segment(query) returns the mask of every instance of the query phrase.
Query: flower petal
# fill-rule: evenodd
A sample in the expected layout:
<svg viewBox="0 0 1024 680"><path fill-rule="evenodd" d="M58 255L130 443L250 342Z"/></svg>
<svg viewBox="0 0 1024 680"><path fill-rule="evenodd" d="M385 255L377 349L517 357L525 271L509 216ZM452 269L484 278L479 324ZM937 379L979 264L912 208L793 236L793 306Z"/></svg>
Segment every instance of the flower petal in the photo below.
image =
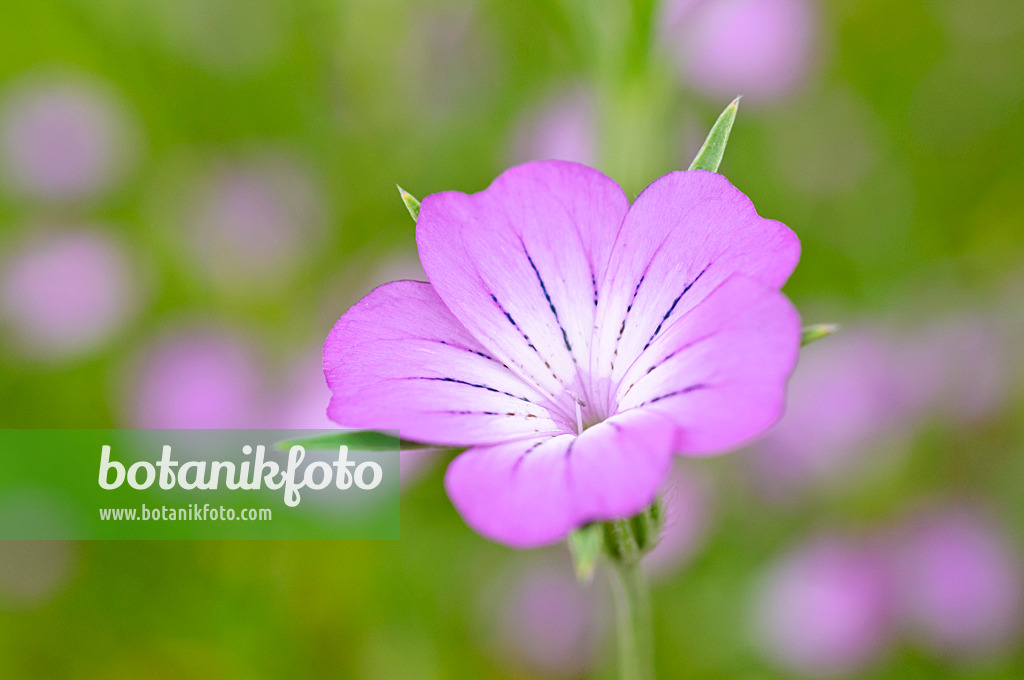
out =
<svg viewBox="0 0 1024 680"><path fill-rule="evenodd" d="M595 381L603 379L605 391L590 396L609 400L628 366L673 322L695 306L732 274L744 274L772 288L780 288L795 267L801 250L796 235L784 224L759 217L749 199L721 175L697 170L671 173L653 182L635 201L622 224L600 292L591 371Z"/></svg>
<svg viewBox="0 0 1024 680"><path fill-rule="evenodd" d="M731 277L697 306L663 331L627 372L617 391L618 409L640 408L662 414L680 426L679 452L694 454L716 453L739 446L770 427L782 415L786 383L796 363L801 337L800 317L785 295L749 278L738 275Z"/></svg>
<svg viewBox="0 0 1024 680"><path fill-rule="evenodd" d="M519 548L535 547L563 539L574 529L590 521L622 518L635 515L652 502L670 470L677 427L656 413L635 410L615 416L584 431L580 436L562 435L469 449L451 462L445 477L446 492L471 528L489 538Z"/></svg>
<svg viewBox="0 0 1024 680"><path fill-rule="evenodd" d="M628 199L615 182L595 170L573 163L546 160L514 167L499 176L485 191L470 195L450 191L425 197L417 225L417 240L421 260L431 282L456 317L496 357L559 403L566 404L566 416L575 419L573 402L566 393L584 394L597 300L597 288L604 275L612 243L628 207Z"/></svg>
<svg viewBox="0 0 1024 680"><path fill-rule="evenodd" d="M327 415L344 427L372 429L400 429L404 438L440 445L460 445L496 442L564 431L541 404L544 398L492 356L461 326L427 282L400 281L381 286L353 306L335 325L324 346L324 370L332 395Z"/></svg>

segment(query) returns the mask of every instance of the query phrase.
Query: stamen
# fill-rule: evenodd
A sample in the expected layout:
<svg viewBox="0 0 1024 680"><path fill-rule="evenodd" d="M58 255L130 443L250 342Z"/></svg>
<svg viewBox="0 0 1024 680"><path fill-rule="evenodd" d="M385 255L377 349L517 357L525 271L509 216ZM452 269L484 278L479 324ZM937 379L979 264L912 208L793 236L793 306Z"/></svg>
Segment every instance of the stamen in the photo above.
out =
<svg viewBox="0 0 1024 680"><path fill-rule="evenodd" d="M577 395L571 391L568 391L569 395L573 397L575 406L578 435L582 434L583 430L582 408L586 407L586 403Z"/></svg>

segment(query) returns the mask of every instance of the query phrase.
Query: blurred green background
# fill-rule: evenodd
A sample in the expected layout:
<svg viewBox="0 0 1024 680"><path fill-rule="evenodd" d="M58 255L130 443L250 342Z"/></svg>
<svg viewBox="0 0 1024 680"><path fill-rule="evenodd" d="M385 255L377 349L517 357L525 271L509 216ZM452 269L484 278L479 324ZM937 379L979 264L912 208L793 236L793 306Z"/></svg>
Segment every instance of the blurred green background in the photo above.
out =
<svg viewBox="0 0 1024 680"><path fill-rule="evenodd" d="M659 678L1023 678L1021 558L1024 492L1024 5L1013 0L677 0L665 3L564 0L406 2L397 0L4 0L0 8L0 421L3 427L324 427L327 395L319 370L319 348L335 320L373 285L418 276L413 229L394 184L418 196L441 190L477 191L513 162L550 156L587 162L618 180L632 196L663 172L686 167L718 112L737 94L745 95L722 170L762 213L792 226L804 242L802 261L786 290L809 322L840 321L844 332L805 349L785 421L764 443L726 457L682 462L670 490L670 539L652 564ZM402 540L394 543L0 543L0 678L611 678L614 672L606 583L576 587L564 546L521 554L487 542L466 528L443 495L443 460L403 460ZM26 512L17 499L0 498L0 513Z"/></svg>

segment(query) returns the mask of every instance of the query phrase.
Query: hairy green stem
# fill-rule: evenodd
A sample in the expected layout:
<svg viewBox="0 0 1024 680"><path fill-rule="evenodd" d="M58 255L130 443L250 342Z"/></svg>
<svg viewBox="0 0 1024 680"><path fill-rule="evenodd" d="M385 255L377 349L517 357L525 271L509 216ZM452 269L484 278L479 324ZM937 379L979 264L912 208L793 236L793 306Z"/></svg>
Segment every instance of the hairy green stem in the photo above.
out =
<svg viewBox="0 0 1024 680"><path fill-rule="evenodd" d="M654 680L653 649L653 632L648 587L638 560L626 562L613 562L612 588L614 595L618 648L619 676L620 680Z"/></svg>

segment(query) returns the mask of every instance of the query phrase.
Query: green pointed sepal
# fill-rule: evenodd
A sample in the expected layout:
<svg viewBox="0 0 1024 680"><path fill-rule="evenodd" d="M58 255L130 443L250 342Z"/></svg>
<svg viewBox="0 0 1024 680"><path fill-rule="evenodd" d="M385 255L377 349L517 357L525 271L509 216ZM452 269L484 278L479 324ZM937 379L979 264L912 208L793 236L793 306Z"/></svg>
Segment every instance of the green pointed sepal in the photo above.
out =
<svg viewBox="0 0 1024 680"><path fill-rule="evenodd" d="M719 116L698 153L691 164L688 170L704 170L712 172L717 172L725 152L731 130L737 114L740 97L736 97Z"/></svg>
<svg viewBox="0 0 1024 680"><path fill-rule="evenodd" d="M801 347L805 346L816 341L834 334L838 332L841 327L837 324L814 324L803 327L801 337Z"/></svg>
<svg viewBox="0 0 1024 680"><path fill-rule="evenodd" d="M639 563L642 557L653 549L659 542L664 521L662 503L659 498L644 511L630 518L586 524L569 535L568 543L577 577L581 583L589 583L599 563L606 559L613 564L634 566Z"/></svg>
<svg viewBox="0 0 1024 680"><path fill-rule="evenodd" d="M399 185L396 184L403 202L414 222L418 220L421 202Z"/></svg>

